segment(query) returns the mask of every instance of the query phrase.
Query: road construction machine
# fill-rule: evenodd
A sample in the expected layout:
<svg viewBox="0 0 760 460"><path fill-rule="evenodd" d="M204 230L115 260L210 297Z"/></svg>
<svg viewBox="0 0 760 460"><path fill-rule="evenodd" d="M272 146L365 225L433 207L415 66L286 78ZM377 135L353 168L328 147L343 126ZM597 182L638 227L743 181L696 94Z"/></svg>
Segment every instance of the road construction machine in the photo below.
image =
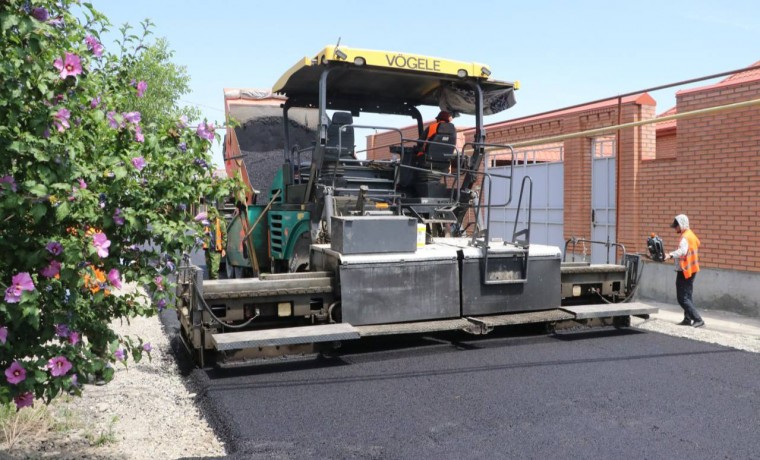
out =
<svg viewBox="0 0 760 460"><path fill-rule="evenodd" d="M202 268L185 262L179 269L176 305L183 339L201 367L210 360L227 363L315 353L347 341L369 336L459 330L482 335L499 326L532 323L556 327L594 323L624 325L629 317L653 312L643 304L627 303L563 306L563 300L591 292L608 299L623 300L636 284L631 258L602 271L585 263L565 263L567 275L562 275L562 252L559 247L530 243L530 180L508 187L509 194L494 201L488 196L493 180L511 181L509 174L496 177L481 168L490 148L511 149L509 145L491 145L486 140L484 117L514 106L517 83L494 80L487 65L410 54L329 46L300 60L279 79L271 90L224 90L228 116L236 122L225 138L224 157L228 174L241 174L250 189L245 198L238 197L228 233L227 279L205 281ZM425 137L424 106L473 117L474 137L464 143L451 128L440 128L434 136ZM525 212L508 238L491 236L484 218L487 207L516 202ZM392 156L356 151L356 132L374 133L380 130L392 132L395 140L382 148ZM413 137L404 137L403 130L375 121L383 117L407 117L417 128ZM357 122L362 115L371 122Z"/></svg>

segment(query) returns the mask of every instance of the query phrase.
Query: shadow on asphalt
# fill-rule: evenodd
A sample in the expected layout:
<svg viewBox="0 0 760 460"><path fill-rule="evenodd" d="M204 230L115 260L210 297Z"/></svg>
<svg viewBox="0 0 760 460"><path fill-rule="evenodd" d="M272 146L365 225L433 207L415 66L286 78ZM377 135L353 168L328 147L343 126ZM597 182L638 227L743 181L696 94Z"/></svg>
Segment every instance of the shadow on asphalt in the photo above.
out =
<svg viewBox="0 0 760 460"><path fill-rule="evenodd" d="M453 351L466 351L484 349L507 349L518 346L527 346L555 341L574 341L644 334L648 332L629 329L608 328L582 332L516 336L512 333L503 332L483 337L463 336L454 332L433 335L407 336L401 339L389 337L375 338L354 342L330 356L321 355L310 360L294 362L282 362L274 364L262 364L232 368L206 368L201 371L215 391L237 391L241 389L317 386L328 384L381 381L425 377L432 377L525 368L551 367L619 361L646 360L732 352L734 350L721 350L634 355L625 357L565 359L515 363L500 363L398 372L388 372L347 376L321 377L312 373L303 376L289 378L287 374L296 371L330 368L426 356L444 355ZM236 377L260 375L267 380L241 383Z"/></svg>
<svg viewBox="0 0 760 460"><path fill-rule="evenodd" d="M378 362L396 359L434 355L448 352L526 346L559 340L569 342L648 333L637 329L608 327L547 333L544 325L539 324L498 327L487 335L474 335L459 331L446 331L435 333L372 337L342 343L341 347L330 352L290 358L276 358L237 364L230 367L213 365L201 369L196 366L179 336L179 324L174 310L166 310L160 314L163 326L182 376L189 377L193 374L203 380L217 380L252 375L280 374L315 369L343 366L368 362Z"/></svg>

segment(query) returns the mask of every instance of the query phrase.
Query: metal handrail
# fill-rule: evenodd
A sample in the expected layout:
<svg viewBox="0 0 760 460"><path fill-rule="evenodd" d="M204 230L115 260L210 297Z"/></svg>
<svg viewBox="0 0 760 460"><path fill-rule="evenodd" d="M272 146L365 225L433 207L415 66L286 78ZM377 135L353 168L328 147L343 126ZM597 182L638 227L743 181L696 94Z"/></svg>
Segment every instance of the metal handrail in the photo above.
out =
<svg viewBox="0 0 760 460"><path fill-rule="evenodd" d="M622 257L620 260L625 260L627 252L624 245L621 243L610 242L609 239L605 241L592 240L581 238L572 237L565 242L565 248L563 256L563 262L566 262L568 247L572 242L572 249L573 257L571 262L575 262L575 250L577 243L586 243L603 245L607 250L606 259L606 263L609 264L609 249L613 246L619 247L622 251ZM619 265L617 257L617 251L615 251L615 264Z"/></svg>
<svg viewBox="0 0 760 460"><path fill-rule="evenodd" d="M518 245L517 237L521 235L526 235L525 246L529 246L530 242L530 230L532 219L532 180L529 176L525 176L522 181L521 188L513 230L512 242ZM528 214L528 219L526 228L517 233L517 226L520 214L523 195L525 188L526 181L529 182ZM490 221L490 215L489 217L489 223Z"/></svg>

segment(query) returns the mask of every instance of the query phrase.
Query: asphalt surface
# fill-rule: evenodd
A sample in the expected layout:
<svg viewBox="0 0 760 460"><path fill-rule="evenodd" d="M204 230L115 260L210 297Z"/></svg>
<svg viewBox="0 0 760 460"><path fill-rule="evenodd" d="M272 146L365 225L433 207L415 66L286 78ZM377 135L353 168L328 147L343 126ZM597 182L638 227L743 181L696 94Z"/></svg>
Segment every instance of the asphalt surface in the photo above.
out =
<svg viewBox="0 0 760 460"><path fill-rule="evenodd" d="M634 329L608 328L555 334L495 332L481 339L458 333L365 341L344 347L336 357L293 363L281 363L237 369L197 369L188 371L197 388L199 402L230 453L227 458L439 458L443 459L508 458L664 458L673 459L758 458L760 447L760 354Z"/></svg>

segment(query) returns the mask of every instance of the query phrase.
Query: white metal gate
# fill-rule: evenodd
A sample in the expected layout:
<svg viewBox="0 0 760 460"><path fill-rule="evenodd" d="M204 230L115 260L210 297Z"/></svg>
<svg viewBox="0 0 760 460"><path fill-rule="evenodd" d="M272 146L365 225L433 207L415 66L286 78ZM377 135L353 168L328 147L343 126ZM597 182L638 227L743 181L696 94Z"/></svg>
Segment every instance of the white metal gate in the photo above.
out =
<svg viewBox="0 0 760 460"><path fill-rule="evenodd" d="M563 146L559 145L516 151L515 156L514 176L512 182L512 201L505 207L492 207L489 225L490 237L501 237L506 241L511 240L513 232L522 181L528 175L532 181L532 209L530 243L553 245L564 250L563 224L564 202L564 181ZM493 205L504 204L509 196L509 180L494 177L490 202ZM510 172L510 166L488 166L487 173L508 176ZM528 197L526 190L517 231L523 228L528 216L526 205ZM491 156L492 164L500 156ZM488 192L485 187L483 193Z"/></svg>
<svg viewBox="0 0 760 460"><path fill-rule="evenodd" d="M591 147L592 161L592 188L591 192L592 200L591 206L592 212L591 216L592 240L606 242L615 242L616 236L616 177L615 136L607 136L593 139ZM591 248L591 263L615 263L616 248L612 246L608 249L601 245L595 243Z"/></svg>

